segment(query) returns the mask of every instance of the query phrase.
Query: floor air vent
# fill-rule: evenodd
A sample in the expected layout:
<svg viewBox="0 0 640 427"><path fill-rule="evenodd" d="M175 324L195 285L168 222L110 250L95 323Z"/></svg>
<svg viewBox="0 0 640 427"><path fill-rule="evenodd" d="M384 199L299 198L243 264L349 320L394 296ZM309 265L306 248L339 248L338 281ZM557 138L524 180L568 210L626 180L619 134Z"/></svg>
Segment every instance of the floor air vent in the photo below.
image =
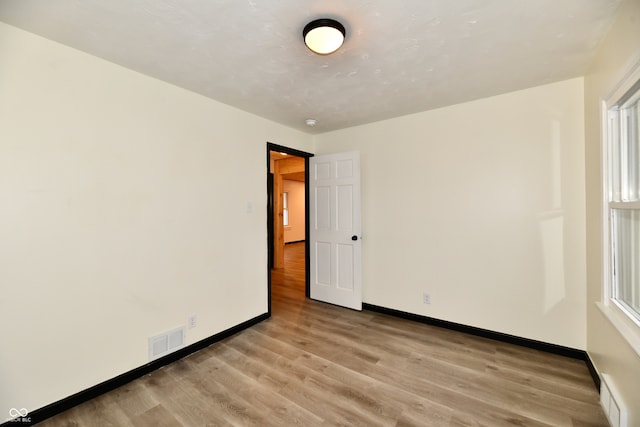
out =
<svg viewBox="0 0 640 427"><path fill-rule="evenodd" d="M600 401L606 415L612 427L628 427L627 418L627 412L618 392L614 385L610 376L606 374L602 374L601 388L600 393Z"/></svg>
<svg viewBox="0 0 640 427"><path fill-rule="evenodd" d="M149 338L149 360L152 361L181 348L184 347L185 337L185 326L181 327Z"/></svg>

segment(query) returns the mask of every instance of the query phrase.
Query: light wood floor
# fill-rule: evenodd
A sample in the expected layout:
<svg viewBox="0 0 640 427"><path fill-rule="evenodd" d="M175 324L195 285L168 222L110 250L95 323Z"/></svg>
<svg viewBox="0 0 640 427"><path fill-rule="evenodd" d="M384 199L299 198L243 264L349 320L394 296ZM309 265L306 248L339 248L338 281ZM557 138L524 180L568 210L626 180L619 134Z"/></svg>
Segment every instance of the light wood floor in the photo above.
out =
<svg viewBox="0 0 640 427"><path fill-rule="evenodd" d="M598 402L598 395L584 362L365 311L358 312L304 299L304 244L287 245L287 269L273 271L272 318L193 355L40 424L47 426L271 426L333 426L337 425L392 426L607 426Z"/></svg>

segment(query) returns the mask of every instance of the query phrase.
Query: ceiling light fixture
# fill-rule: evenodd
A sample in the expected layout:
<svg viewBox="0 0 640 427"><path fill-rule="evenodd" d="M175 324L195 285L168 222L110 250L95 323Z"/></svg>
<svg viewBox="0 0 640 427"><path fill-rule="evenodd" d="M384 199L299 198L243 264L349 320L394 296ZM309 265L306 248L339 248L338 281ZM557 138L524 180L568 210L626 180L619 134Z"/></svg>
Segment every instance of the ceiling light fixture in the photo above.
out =
<svg viewBox="0 0 640 427"><path fill-rule="evenodd" d="M305 120L306 125L310 127L316 126L317 122L316 120L312 118L309 118Z"/></svg>
<svg viewBox="0 0 640 427"><path fill-rule="evenodd" d="M345 38L345 27L340 23L332 19L324 18L312 21L303 28L303 35L304 41L308 48L314 52L321 55L327 55L332 53L342 46Z"/></svg>

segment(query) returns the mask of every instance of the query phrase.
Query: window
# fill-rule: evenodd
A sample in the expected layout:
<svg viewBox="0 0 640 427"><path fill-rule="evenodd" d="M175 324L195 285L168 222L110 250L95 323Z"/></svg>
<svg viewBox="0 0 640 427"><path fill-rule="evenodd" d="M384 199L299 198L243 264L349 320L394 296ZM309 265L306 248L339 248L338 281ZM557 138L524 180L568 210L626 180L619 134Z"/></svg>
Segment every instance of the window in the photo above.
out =
<svg viewBox="0 0 640 427"><path fill-rule="evenodd" d="M607 198L605 207L608 219L605 234L608 239L609 252L608 285L607 293L609 298L640 326L640 80L634 84L616 100L607 106L607 122L608 132L606 175Z"/></svg>
<svg viewBox="0 0 640 427"><path fill-rule="evenodd" d="M284 227L289 225L289 220L288 199L288 192L284 192L283 195L283 223Z"/></svg>

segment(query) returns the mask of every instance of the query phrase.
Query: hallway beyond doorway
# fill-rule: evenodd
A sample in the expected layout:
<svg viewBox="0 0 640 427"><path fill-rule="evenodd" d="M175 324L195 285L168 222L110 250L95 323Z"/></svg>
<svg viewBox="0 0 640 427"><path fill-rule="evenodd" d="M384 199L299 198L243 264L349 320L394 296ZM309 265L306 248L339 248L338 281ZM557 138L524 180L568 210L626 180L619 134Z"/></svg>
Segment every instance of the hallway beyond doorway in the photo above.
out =
<svg viewBox="0 0 640 427"><path fill-rule="evenodd" d="M279 315L284 305L295 303L299 304L305 300L305 242L294 243L286 244L284 254L285 257L284 268L272 268L271 273L272 305L272 314Z"/></svg>

